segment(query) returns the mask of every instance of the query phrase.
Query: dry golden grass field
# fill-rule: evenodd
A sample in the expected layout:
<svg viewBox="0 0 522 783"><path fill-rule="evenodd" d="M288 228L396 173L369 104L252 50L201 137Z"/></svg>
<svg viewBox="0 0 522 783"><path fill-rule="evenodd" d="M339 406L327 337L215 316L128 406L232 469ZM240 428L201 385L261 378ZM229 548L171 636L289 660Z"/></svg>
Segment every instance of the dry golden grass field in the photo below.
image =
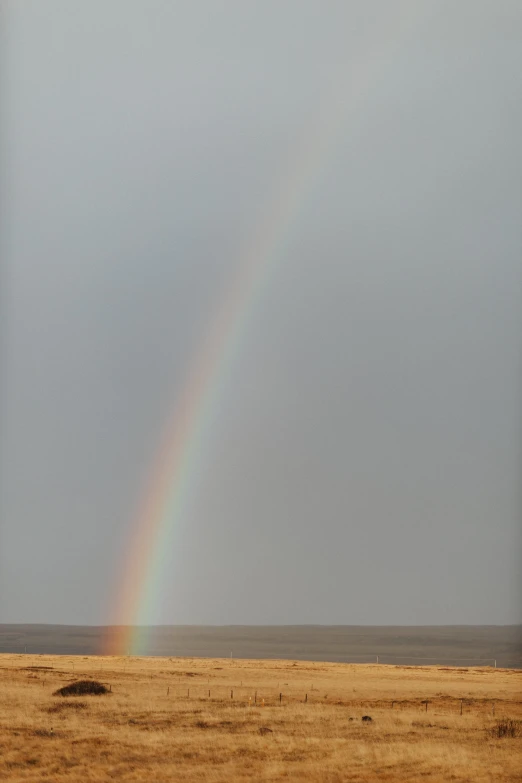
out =
<svg viewBox="0 0 522 783"><path fill-rule="evenodd" d="M512 723L513 736L497 736L503 719L522 720L522 671L484 668L408 667L303 662L215 659L0 655L0 781L108 781L195 782L304 780L308 781L376 783L380 781L522 781L522 724ZM111 690L107 695L66 697L52 695L58 688L78 679L99 680Z"/></svg>

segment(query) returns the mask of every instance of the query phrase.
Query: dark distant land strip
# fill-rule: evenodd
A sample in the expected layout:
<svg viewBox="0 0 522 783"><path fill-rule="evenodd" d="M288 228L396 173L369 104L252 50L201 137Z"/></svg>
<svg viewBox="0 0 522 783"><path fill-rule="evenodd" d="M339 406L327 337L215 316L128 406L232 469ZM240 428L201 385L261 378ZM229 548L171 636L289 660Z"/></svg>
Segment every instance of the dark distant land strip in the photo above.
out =
<svg viewBox="0 0 522 783"><path fill-rule="evenodd" d="M364 663L376 662L403 665L444 665L473 666L486 665L522 669L522 626L417 626L413 627L357 626L156 626L146 630L148 655L159 656L202 657L260 659L280 659ZM49 625L0 625L0 653L90 655L102 653L112 630L108 627Z"/></svg>

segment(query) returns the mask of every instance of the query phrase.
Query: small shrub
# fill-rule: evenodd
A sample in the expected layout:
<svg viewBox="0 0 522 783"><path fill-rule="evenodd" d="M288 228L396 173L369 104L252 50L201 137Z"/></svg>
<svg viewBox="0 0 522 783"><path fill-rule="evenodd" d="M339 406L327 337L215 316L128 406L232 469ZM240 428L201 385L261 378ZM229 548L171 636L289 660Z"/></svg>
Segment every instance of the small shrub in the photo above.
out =
<svg viewBox="0 0 522 783"><path fill-rule="evenodd" d="M494 726L490 730L491 735L496 738L500 738L509 737L513 738L522 736L522 721L508 718L503 718L498 720Z"/></svg>
<svg viewBox="0 0 522 783"><path fill-rule="evenodd" d="M53 695L65 697L70 696L99 695L107 694L110 690L101 683L96 681L84 680L74 682L55 691Z"/></svg>
<svg viewBox="0 0 522 783"><path fill-rule="evenodd" d="M372 720L371 716L367 715L363 715L365 716L362 716L362 721L365 722L372 722Z"/></svg>

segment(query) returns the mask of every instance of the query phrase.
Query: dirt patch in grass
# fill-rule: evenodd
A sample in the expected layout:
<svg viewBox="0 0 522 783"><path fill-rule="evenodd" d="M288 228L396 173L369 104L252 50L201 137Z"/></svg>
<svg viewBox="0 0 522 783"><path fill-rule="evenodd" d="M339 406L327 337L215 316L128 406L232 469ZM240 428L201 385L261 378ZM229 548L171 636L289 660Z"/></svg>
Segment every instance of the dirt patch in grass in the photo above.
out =
<svg viewBox="0 0 522 783"><path fill-rule="evenodd" d="M41 737L49 737L49 738L58 736L58 733L54 731L54 729L50 728L52 729L36 729L32 732L34 736Z"/></svg>

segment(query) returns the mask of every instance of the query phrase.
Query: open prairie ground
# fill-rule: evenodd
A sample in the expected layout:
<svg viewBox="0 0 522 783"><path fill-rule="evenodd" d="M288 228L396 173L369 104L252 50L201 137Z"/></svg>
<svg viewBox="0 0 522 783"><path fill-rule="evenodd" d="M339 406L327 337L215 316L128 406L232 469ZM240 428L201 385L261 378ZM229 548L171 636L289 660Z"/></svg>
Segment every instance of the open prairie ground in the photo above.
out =
<svg viewBox="0 0 522 783"><path fill-rule="evenodd" d="M383 781L522 781L522 677L520 670L486 668L412 667L276 660L258 660L17 655L1 655L0 660L0 780L11 781L168 781L269 781L292 780L375 783ZM66 697L54 695L56 690L76 680L97 680L110 689L106 695ZM505 718L513 720L504 737L499 735Z"/></svg>

